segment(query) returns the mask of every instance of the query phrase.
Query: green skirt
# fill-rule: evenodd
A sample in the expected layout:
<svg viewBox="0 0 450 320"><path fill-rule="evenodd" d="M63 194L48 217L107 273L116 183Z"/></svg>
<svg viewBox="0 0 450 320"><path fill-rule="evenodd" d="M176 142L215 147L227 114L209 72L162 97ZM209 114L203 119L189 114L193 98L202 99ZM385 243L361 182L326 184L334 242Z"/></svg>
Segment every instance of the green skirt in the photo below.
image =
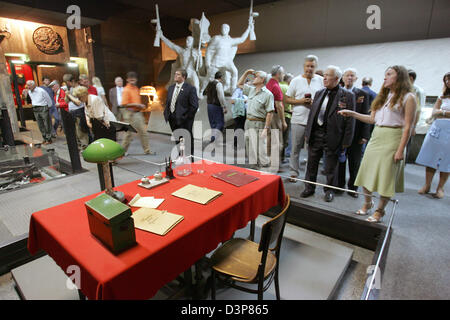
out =
<svg viewBox="0 0 450 320"><path fill-rule="evenodd" d="M392 128L375 126L373 132L366 149L355 181L355 185L364 187L371 192L378 192L381 196L390 198L394 196L395 192L404 192L404 160L397 163L394 162L394 156L398 148L403 132L402 128Z"/></svg>

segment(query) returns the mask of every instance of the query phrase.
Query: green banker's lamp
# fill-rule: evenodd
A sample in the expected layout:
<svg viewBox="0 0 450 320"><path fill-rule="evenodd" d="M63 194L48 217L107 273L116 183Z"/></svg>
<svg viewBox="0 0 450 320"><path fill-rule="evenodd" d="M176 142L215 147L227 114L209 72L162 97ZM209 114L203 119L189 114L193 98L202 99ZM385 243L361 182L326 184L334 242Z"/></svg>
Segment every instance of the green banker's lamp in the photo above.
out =
<svg viewBox="0 0 450 320"><path fill-rule="evenodd" d="M125 197L123 193L119 191L113 191L109 163L123 156L125 152L121 145L116 142L109 139L104 138L100 138L89 145L82 153L83 158L87 162L101 164L103 172L105 187L105 193L109 195L122 202L124 201Z"/></svg>

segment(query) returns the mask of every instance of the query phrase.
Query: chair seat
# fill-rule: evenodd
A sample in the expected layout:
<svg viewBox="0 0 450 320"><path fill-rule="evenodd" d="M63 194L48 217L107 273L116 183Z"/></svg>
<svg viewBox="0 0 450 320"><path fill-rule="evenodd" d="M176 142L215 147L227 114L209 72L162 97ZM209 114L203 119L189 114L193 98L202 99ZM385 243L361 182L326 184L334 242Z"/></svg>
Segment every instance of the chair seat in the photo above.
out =
<svg viewBox="0 0 450 320"><path fill-rule="evenodd" d="M242 282L254 283L257 276L258 268L261 258L262 252L258 251L259 244L246 239L235 238L228 241L218 249L214 253L211 258L212 268L217 272L231 276L235 280ZM270 250L267 255L264 277L265 278L270 275L276 265L276 257Z"/></svg>

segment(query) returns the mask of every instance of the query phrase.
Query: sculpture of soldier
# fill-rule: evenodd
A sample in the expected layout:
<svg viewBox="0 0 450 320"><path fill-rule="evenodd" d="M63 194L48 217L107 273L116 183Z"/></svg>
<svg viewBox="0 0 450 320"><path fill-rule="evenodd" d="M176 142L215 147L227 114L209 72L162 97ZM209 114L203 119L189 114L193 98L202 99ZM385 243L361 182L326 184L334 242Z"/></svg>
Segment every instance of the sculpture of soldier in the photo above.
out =
<svg viewBox="0 0 450 320"><path fill-rule="evenodd" d="M208 83L213 80L214 76L217 71L222 71L223 74L229 73L225 78L226 82L224 88L225 92L231 95L236 86L238 77L238 71L233 61L236 54L238 45L245 42L253 26L253 20L249 20L249 26L240 38L233 38L229 36L230 28L229 24L223 24L221 28L221 35L217 35L212 38L207 47L205 57L205 63L207 71L207 75L202 84L202 88L201 93L205 89Z"/></svg>
<svg viewBox="0 0 450 320"><path fill-rule="evenodd" d="M178 56L180 62L180 66L187 71L188 75L186 80L191 84L197 89L197 93L199 96L200 83L198 75L196 69L197 61L199 58L199 65L201 66L203 63L202 58L199 54L198 50L194 46L194 39L191 35L186 38L186 47L184 48L174 43L168 39L163 35L162 30L158 30L159 34L161 40L165 42L168 47L176 52Z"/></svg>

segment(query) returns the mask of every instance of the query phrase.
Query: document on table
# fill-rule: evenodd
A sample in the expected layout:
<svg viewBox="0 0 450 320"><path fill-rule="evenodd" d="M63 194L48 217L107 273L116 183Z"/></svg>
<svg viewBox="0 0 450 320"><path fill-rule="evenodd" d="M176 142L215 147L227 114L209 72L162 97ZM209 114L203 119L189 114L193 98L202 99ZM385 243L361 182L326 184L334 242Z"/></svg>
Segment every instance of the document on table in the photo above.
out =
<svg viewBox="0 0 450 320"><path fill-rule="evenodd" d="M182 188L172 193L172 195L180 198L199 203L204 205L212 201L221 195L223 193L218 191L213 190L203 187L199 187L194 185L188 184Z"/></svg>
<svg viewBox="0 0 450 320"><path fill-rule="evenodd" d="M150 197L142 197L138 194L136 194L136 196L129 202L129 206L138 207L152 208L156 209L164 200L165 199L157 199L152 196Z"/></svg>
<svg viewBox="0 0 450 320"><path fill-rule="evenodd" d="M140 208L132 214L132 219L133 217L135 227L139 229L160 235L164 236L180 222L185 218L181 215L170 213L168 212L150 208Z"/></svg>
<svg viewBox="0 0 450 320"><path fill-rule="evenodd" d="M258 178L248 174L234 170L227 170L225 171L219 172L212 175L214 177L221 180L236 186L239 187L250 183L254 181L259 180Z"/></svg>

